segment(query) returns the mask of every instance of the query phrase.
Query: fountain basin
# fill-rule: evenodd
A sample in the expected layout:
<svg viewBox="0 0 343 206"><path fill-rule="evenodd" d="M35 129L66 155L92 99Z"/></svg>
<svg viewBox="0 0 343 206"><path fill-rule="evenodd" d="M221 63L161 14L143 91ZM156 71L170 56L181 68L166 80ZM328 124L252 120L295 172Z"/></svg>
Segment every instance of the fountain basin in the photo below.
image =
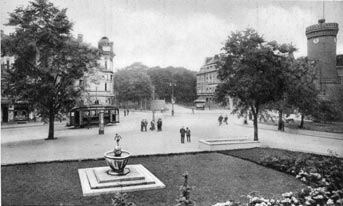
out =
<svg viewBox="0 0 343 206"><path fill-rule="evenodd" d="M108 171L108 174L113 175L125 175L131 171L127 170L129 169L125 170L125 166L127 165L129 158L131 155L129 152L122 150L122 152L121 156L115 156L114 151L105 152L104 157L107 164L111 169L112 170Z"/></svg>

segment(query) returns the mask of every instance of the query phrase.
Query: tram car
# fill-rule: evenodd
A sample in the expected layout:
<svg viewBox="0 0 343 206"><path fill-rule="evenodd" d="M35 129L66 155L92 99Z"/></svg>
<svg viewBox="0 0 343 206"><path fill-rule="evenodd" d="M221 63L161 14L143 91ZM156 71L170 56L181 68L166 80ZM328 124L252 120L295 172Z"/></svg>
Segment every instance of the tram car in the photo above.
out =
<svg viewBox="0 0 343 206"><path fill-rule="evenodd" d="M112 124L119 123L119 108L115 106L107 105L109 106L97 105L88 105L90 106L73 107L69 113L69 126L79 127L83 128L92 125L99 125L100 119L99 120L100 114L100 112L104 111L104 121L105 125L110 123Z"/></svg>

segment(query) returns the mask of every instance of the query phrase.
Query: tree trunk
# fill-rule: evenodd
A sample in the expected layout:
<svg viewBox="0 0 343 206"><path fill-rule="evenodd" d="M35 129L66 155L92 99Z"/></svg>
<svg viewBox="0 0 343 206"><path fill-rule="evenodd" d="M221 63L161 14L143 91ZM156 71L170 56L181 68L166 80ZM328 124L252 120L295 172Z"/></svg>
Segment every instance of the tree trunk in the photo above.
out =
<svg viewBox="0 0 343 206"><path fill-rule="evenodd" d="M51 108L50 107L49 114L49 132L47 140L51 140L54 139L54 116L55 118L54 110Z"/></svg>
<svg viewBox="0 0 343 206"><path fill-rule="evenodd" d="M255 113L253 114L254 118L253 122L254 126L254 141L258 141L258 113Z"/></svg>
<svg viewBox="0 0 343 206"><path fill-rule="evenodd" d="M282 131L283 129L283 123L282 120L283 122L282 118L283 114L283 110L278 110L279 114L278 126L278 130Z"/></svg>
<svg viewBox="0 0 343 206"><path fill-rule="evenodd" d="M301 122L299 126L299 128L305 128L303 127L304 125L304 118L305 116L302 112L301 114Z"/></svg>

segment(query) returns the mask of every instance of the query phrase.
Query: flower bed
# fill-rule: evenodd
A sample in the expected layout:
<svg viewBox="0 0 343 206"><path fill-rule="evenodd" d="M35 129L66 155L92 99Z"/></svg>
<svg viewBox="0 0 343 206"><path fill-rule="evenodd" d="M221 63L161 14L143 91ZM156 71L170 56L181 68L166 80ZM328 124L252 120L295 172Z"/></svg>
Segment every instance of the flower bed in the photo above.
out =
<svg viewBox="0 0 343 206"><path fill-rule="evenodd" d="M261 159L258 163L265 166L290 174L291 174L309 186L296 193L290 192L282 194L282 199L267 199L255 193L247 195L249 201L248 206L288 206L307 205L311 206L336 205L343 205L343 159L338 158L335 154L329 157L307 154L303 154L298 156L268 156ZM212 206L229 206L244 205L232 200L225 203L218 203Z"/></svg>

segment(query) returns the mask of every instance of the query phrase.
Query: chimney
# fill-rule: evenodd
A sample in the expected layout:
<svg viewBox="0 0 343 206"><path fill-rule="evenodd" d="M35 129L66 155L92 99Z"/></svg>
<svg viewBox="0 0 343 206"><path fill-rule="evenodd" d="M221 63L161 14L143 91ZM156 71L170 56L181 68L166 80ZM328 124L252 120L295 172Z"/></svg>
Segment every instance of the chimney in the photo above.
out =
<svg viewBox="0 0 343 206"><path fill-rule="evenodd" d="M77 39L78 42L81 43L83 42L83 35L82 34L78 34Z"/></svg>

